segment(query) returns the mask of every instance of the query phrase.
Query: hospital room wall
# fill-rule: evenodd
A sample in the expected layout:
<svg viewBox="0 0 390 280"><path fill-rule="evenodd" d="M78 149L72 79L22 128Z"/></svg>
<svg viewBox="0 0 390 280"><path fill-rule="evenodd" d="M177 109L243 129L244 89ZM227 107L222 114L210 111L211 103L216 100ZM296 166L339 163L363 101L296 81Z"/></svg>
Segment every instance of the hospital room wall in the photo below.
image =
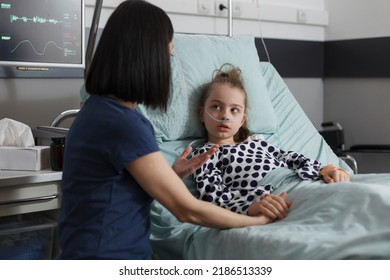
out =
<svg viewBox="0 0 390 280"><path fill-rule="evenodd" d="M79 78L0 78L0 118L12 118L34 127L41 125L49 125L58 114L66 110L80 107L79 89L84 81ZM234 33L250 33L260 38L261 33L267 38L282 38L304 40L322 41L324 36L324 28L320 26L313 26L288 23L269 22L262 22L261 29L257 20L235 20L233 26ZM321 78L311 78L305 79L287 78L286 81L313 123L318 127L323 117L323 83ZM176 14L169 14L177 32L220 34L227 34L227 24L226 19ZM289 1L277 0L269 1L265 0L260 2L294 6L305 7L309 9L323 9L323 0L297 0ZM113 9L104 7L101 15L100 26L102 28ZM86 9L86 26L89 27L92 19L93 9L89 5ZM251 0L241 0L249 2L256 2Z"/></svg>
<svg viewBox="0 0 390 280"><path fill-rule="evenodd" d="M50 125L56 116L63 111L71 109L75 109L80 107L79 91L83 82L82 79L63 79L51 78L45 79L35 78L31 79L23 78L12 79L8 78L6 79L0 79L0 119L4 118L8 118L16 120L26 124L32 127L43 125Z"/></svg>
<svg viewBox="0 0 390 280"><path fill-rule="evenodd" d="M282 16L279 20L264 20L233 18L233 34L251 34L258 38L291 40L295 40L303 42L309 41L320 42L324 41L324 26L320 25L311 25L302 23L284 22ZM322 77L284 77L284 80L315 127L319 129L323 120L323 81ZM227 35L227 22L226 18L205 17L194 15L172 13L168 13L173 23L176 32ZM277 13L277 7L281 8L281 15L285 9L292 8L313 10L324 11L324 0L260 0L260 18L266 18L270 15L262 14L261 5L269 5L276 8ZM234 2L240 2L257 3L257 0L242 0ZM273 49L268 49L271 62L273 62ZM265 54L262 53L263 61L267 60Z"/></svg>
<svg viewBox="0 0 390 280"><path fill-rule="evenodd" d="M390 111L388 107L390 103L390 77L365 77L361 74L361 77L331 77L324 79L324 99L325 105L324 114L326 120L337 120L345 127L346 139L348 145L365 143L370 144L381 143L390 144ZM349 40L364 38L369 42L379 37L390 37L390 19L388 15L390 10L390 2L386 0L365 1L361 0L343 0L342 4L336 0L326 0L327 8L330 12L329 25L326 29L326 41ZM377 59L385 59L378 57L378 53L372 53L368 47L361 54L359 68L365 68L370 67L364 64L364 57L368 57L370 61Z"/></svg>
<svg viewBox="0 0 390 280"><path fill-rule="evenodd" d="M355 65L345 65L341 57L337 63L338 68L350 69L343 74L334 75L324 79L324 119L338 121L343 125L345 132L346 147L356 144L390 144L390 112L389 108L390 102L390 57L388 50L390 39L390 19L388 15L390 10L390 2L386 0L375 0L371 1L357 0L326 0L326 8L329 12L329 24L325 32L325 38L327 42L353 43L351 51L357 54ZM390 154L372 154L353 154L360 162L366 165L361 168L361 172L390 172ZM365 45L359 46L362 42ZM382 46L384 43L387 47Z"/></svg>

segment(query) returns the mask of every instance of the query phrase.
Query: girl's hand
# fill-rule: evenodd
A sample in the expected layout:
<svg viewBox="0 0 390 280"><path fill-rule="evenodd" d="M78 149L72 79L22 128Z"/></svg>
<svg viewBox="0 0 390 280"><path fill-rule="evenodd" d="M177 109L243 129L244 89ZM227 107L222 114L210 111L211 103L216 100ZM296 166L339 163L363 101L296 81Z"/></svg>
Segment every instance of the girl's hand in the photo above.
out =
<svg viewBox="0 0 390 280"><path fill-rule="evenodd" d="M348 182L350 181L350 177L349 174L344 171L341 171L337 169L336 170L332 170L323 176L323 180L327 183L342 182Z"/></svg>
<svg viewBox="0 0 390 280"><path fill-rule="evenodd" d="M327 183L342 182L349 182L350 180L350 175L344 170L333 165L329 165L325 167L320 171L320 175L321 175L323 180Z"/></svg>
<svg viewBox="0 0 390 280"><path fill-rule="evenodd" d="M177 158L175 162L173 163L172 168L181 179L185 178L193 173L205 163L211 156L213 154L217 151L219 147L218 145L213 145L209 150L190 159L187 159L188 155L190 154L192 150L192 146L187 146L186 148L181 155Z"/></svg>
<svg viewBox="0 0 390 280"><path fill-rule="evenodd" d="M283 192L283 193L279 195L269 194L263 196L260 201L252 204L248 209L247 214L250 216L256 216L263 215L270 219L270 223L271 222L277 219L281 219L287 216L288 210L292 203L291 201L286 201L287 193Z"/></svg>

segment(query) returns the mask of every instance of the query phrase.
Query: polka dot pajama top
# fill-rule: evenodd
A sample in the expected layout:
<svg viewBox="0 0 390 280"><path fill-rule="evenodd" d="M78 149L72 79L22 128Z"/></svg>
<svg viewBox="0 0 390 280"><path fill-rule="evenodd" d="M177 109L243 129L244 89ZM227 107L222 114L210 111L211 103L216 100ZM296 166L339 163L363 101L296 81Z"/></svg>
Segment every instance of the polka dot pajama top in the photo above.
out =
<svg viewBox="0 0 390 280"><path fill-rule="evenodd" d="M301 154L294 152L286 152L268 143L263 139L258 136L251 136L242 143L229 145L220 145L219 150L215 152L205 164L194 173L194 176L200 199L210 202L237 213L246 214L249 206L260 199L262 195L272 192L273 188L271 185L262 185L261 180L269 172L280 167L287 167L295 171L300 178L307 180L314 180L319 179L319 171L323 168L322 164L315 160L310 159ZM213 143L208 143L195 149L192 153L193 157L204 152L212 147Z"/></svg>

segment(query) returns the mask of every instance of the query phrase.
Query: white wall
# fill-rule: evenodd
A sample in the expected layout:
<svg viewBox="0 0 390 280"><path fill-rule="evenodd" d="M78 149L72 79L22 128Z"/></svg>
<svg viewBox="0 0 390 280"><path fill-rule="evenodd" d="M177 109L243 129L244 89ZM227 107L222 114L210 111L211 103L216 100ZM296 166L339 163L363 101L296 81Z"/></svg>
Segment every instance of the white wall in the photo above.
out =
<svg viewBox="0 0 390 280"><path fill-rule="evenodd" d="M320 41L324 41L324 27L328 21L328 15L326 10L324 10L324 0L293 0L289 1L275 0L271 1L263 0L233 0L233 5L242 3L242 12L240 16L234 17L233 24L233 34L251 34L258 37L262 35L267 38L294 39ZM177 12L181 9L169 3L186 3L190 0L149 0L167 11L173 23L176 32L216 34L225 35L228 33L227 28L227 19L219 16L215 16L217 13L213 4L209 15L204 16L197 13L197 8L196 1L192 1L183 8L183 12ZM299 22L297 12L304 11L306 22ZM218 0L205 0L213 2ZM259 17L261 20L261 26L259 23Z"/></svg>
<svg viewBox="0 0 390 280"><path fill-rule="evenodd" d="M390 1L386 0L325 0L325 9L329 11L329 25L326 29L325 38L327 40L340 40L359 38L384 37L390 35Z"/></svg>
<svg viewBox="0 0 390 280"><path fill-rule="evenodd" d="M79 108L80 103L79 90L83 82L83 79L0 79L0 119L5 118L10 118L24 123L32 127L43 125L49 125L59 113L66 110Z"/></svg>

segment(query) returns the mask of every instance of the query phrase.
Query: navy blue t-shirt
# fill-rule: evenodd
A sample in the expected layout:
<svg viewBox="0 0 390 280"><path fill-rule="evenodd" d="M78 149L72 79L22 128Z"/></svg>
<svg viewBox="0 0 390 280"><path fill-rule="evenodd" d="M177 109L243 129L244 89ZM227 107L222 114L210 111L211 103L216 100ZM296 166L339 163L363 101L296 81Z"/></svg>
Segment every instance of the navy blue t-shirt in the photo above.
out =
<svg viewBox="0 0 390 280"><path fill-rule="evenodd" d="M151 248L149 243L150 227L150 206L152 199L139 185L127 171L125 166L143 156L159 150L152 126L148 120L135 111L125 107L115 100L107 97L91 96L85 103L74 121L67 136L65 150L62 185L62 203L60 212L59 235L62 252L61 259L149 259L151 255Z"/></svg>

